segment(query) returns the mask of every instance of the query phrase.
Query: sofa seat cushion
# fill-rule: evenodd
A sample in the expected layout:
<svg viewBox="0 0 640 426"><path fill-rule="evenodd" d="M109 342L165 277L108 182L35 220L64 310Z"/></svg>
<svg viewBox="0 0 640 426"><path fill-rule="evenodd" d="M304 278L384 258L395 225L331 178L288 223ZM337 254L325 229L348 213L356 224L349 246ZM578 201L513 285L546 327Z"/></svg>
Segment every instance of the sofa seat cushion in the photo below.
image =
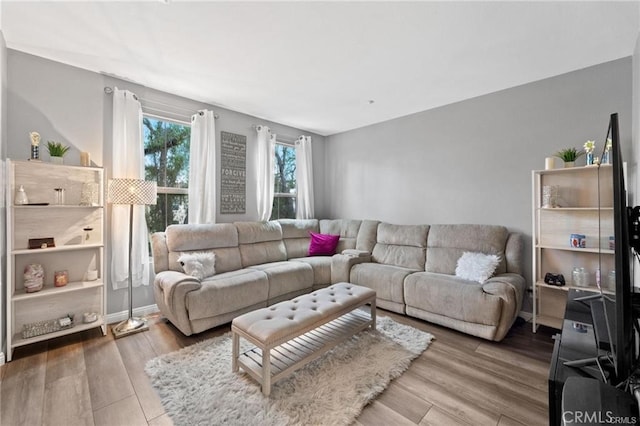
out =
<svg viewBox="0 0 640 426"><path fill-rule="evenodd" d="M244 307L263 302L267 299L269 288L269 283L266 273L250 269L241 269L236 271L227 272L215 275L202 281L200 290L187 293L186 300L186 309L191 320L211 317L213 312L217 315L235 311Z"/></svg>
<svg viewBox="0 0 640 426"><path fill-rule="evenodd" d="M377 295L377 299L386 300L400 304L404 304L404 299L403 284L406 277L416 271L397 266L373 263L361 263L353 266L350 275L350 283L368 287L375 290Z"/></svg>
<svg viewBox="0 0 640 426"><path fill-rule="evenodd" d="M291 259L289 261L302 262L308 264L312 267L313 273L313 284L314 286L331 284L331 274L332 256L312 256L310 257L303 257Z"/></svg>
<svg viewBox="0 0 640 426"><path fill-rule="evenodd" d="M482 285L477 282L465 280L450 275L426 272L421 272L410 275L405 281L404 294L406 305L437 314L463 321L487 325L499 325L503 307L503 302L501 298L485 292Z"/></svg>
<svg viewBox="0 0 640 426"><path fill-rule="evenodd" d="M306 263L300 262L281 261L283 262L275 262L251 266L250 269L264 272L267 276L269 283L268 299L273 299L285 294L312 289L314 276L312 266Z"/></svg>

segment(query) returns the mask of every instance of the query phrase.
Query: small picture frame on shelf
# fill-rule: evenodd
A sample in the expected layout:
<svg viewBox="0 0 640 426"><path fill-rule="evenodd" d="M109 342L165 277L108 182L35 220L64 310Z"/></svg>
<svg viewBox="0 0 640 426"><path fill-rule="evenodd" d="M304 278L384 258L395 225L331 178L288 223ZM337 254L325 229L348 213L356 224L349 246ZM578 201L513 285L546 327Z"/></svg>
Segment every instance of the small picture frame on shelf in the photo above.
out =
<svg viewBox="0 0 640 426"><path fill-rule="evenodd" d="M40 249L56 247L55 246L54 238L50 237L46 238L37 238L29 239L28 242L28 248L31 249Z"/></svg>

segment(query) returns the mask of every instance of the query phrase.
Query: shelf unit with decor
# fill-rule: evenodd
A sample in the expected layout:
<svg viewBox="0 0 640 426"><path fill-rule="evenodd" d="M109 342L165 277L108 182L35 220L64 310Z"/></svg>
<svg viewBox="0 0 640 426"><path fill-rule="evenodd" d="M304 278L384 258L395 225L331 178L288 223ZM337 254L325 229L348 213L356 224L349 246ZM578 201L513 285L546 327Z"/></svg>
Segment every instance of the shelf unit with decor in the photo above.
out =
<svg viewBox="0 0 640 426"><path fill-rule="evenodd" d="M601 287L604 292L609 292L608 274L615 269L614 250L609 249L609 237L614 235L613 200L613 181L612 166L602 165L536 171L532 171L533 203L532 273L533 283L533 329L535 333L540 324L561 330L565 312L568 290L574 288L596 292L600 291L596 284L596 269L601 268ZM558 186L556 207L543 206L543 186ZM587 274L586 285L577 286L573 281L572 274L574 268L584 268ZM561 286L546 284L544 278L546 273L563 274L566 284ZM570 240L571 234L584 234L586 243L584 248L571 247Z"/></svg>
<svg viewBox="0 0 640 426"><path fill-rule="evenodd" d="M99 327L105 335L106 290L104 280L104 237L105 233L104 184L104 173L103 168L60 165L37 161L19 161L7 160L6 198L7 212L7 324L7 361L11 361L13 350L18 347L85 330ZM44 273L43 289L28 293L25 288L24 269L31 264L43 265ZM14 200L17 189L22 185L27 195L30 205L15 205ZM52 238L55 246L43 248L30 248L29 240ZM54 286L55 271L68 271L68 284L58 287ZM55 321L70 315L75 319L70 327ZM84 323L84 313L95 313L97 318L94 322ZM64 188L64 200L56 199L56 188Z"/></svg>

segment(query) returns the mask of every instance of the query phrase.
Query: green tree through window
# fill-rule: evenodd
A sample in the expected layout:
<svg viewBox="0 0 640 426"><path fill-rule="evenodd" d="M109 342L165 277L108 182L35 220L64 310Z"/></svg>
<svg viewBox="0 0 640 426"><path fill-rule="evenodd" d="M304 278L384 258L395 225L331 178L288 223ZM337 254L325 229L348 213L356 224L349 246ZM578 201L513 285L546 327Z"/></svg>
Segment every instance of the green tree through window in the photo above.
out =
<svg viewBox="0 0 640 426"><path fill-rule="evenodd" d="M274 198L271 219L290 218L295 218L296 212L296 156L295 147L277 143L275 147L274 170L275 177L274 182Z"/></svg>
<svg viewBox="0 0 640 426"><path fill-rule="evenodd" d="M157 204L147 209L147 223L150 232L164 231L169 224L176 223L186 223L188 203L189 157L190 141L190 125L170 121L148 116L143 116L143 130L145 165L145 180L157 181L158 191Z"/></svg>

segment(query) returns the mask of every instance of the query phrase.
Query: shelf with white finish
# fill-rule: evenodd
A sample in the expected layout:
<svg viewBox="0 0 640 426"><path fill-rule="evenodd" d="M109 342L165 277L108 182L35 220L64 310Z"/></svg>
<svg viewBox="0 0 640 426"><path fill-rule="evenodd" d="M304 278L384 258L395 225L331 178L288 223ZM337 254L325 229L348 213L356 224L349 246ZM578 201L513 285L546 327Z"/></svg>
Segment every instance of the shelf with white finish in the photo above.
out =
<svg viewBox="0 0 640 426"><path fill-rule="evenodd" d="M103 168L59 165L41 162L7 160L6 200L7 210L7 290L6 294L7 306L7 361L11 361L13 350L18 347L93 328L100 328L105 335L106 292L104 280L104 237L105 233L104 184L104 173ZM76 324L72 327L29 338L22 338L22 330L25 325L62 318L70 314L75 318ZM24 286L23 271L31 264L43 265L44 273L44 286L40 291L27 293ZM28 249L30 239L53 238L56 247ZM14 205L14 196L18 186L23 186L29 202L35 205ZM66 271L69 283L60 287L54 287L55 271ZM65 204L55 204L55 188L65 188ZM98 320L87 324L81 323L85 311L97 314ZM82 197L82 190L93 189L93 197ZM94 281L87 281L88 271L92 271Z"/></svg>

